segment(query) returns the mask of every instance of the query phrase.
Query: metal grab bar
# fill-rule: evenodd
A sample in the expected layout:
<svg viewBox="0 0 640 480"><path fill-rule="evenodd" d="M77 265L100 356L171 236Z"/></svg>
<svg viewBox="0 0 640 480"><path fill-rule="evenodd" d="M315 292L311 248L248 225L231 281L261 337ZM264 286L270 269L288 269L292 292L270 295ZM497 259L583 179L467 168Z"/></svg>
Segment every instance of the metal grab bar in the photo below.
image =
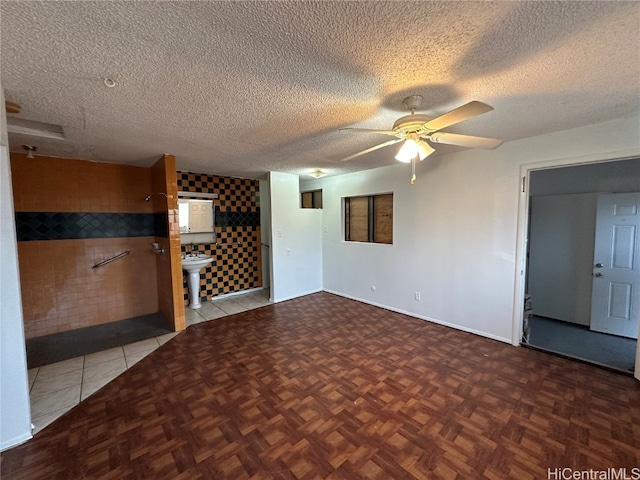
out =
<svg viewBox="0 0 640 480"><path fill-rule="evenodd" d="M131 253L130 249L125 251L115 256L108 259L97 264L93 265L92 269L94 269L100 267L130 254Z"/></svg>

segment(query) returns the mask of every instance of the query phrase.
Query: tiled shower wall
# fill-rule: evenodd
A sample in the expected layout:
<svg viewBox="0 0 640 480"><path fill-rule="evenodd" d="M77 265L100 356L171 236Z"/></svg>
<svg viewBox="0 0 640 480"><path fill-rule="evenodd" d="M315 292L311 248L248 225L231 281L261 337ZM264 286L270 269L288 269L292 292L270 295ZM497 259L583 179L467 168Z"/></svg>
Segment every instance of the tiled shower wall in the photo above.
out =
<svg viewBox="0 0 640 480"><path fill-rule="evenodd" d="M150 169L146 168L38 156L32 160L21 154L11 154L11 162L25 333L30 338L124 319L158 311L156 258L150 246L155 237L152 204L143 200L152 190ZM127 250L132 253L101 268L91 268L95 264Z"/></svg>
<svg viewBox="0 0 640 480"><path fill-rule="evenodd" d="M219 196L214 200L216 243L194 244L194 249L212 256L215 261L202 271L200 283L201 301L208 301L211 297L261 287L262 279L259 188L259 182L256 180L217 176L179 171L177 180L179 192L195 192L214 193ZM188 291L185 277L183 288L185 304L188 304ZM182 251L188 250L183 244Z"/></svg>
<svg viewBox="0 0 640 480"><path fill-rule="evenodd" d="M183 302L181 256L177 196L177 177L174 156L165 154L151 168L151 176L154 195L152 201L155 223L155 241L165 252L156 256L156 265L158 277L158 290L159 310L163 316L171 322L175 331L183 330L186 326L185 319L185 308ZM165 193L166 197L158 193Z"/></svg>

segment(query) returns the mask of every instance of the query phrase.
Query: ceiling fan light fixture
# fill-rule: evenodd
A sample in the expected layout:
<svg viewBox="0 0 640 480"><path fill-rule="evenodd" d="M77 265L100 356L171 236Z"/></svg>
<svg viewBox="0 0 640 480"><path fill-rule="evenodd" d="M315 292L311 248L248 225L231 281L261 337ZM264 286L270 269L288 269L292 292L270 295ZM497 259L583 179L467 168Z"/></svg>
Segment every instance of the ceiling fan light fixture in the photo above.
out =
<svg viewBox="0 0 640 480"><path fill-rule="evenodd" d="M412 133L405 141L395 157L399 161L405 163L409 163L418 156L420 161L432 154L435 150L416 134Z"/></svg>
<svg viewBox="0 0 640 480"><path fill-rule="evenodd" d="M395 159L401 162L406 163L410 163L415 157L418 153L418 147L416 141L412 139L406 139L397 154L396 153Z"/></svg>
<svg viewBox="0 0 640 480"><path fill-rule="evenodd" d="M395 158L400 162L404 163L408 163L418 156L422 160L433 153L434 150L424 142L418 138L407 138L402 145Z"/></svg>
<svg viewBox="0 0 640 480"><path fill-rule="evenodd" d="M478 101L472 101L439 116L432 118L423 114L416 114L415 110L420 107L422 96L414 95L404 99L403 103L412 113L399 118L395 121L391 130L385 130L361 128L344 128L340 129L380 135L389 135L397 139L391 140L351 155L340 161L347 161L396 143L402 142L401 147L395 156L396 160L405 163L411 163L413 172L412 183L415 179L415 164L417 160L421 161L436 151L431 144L440 143L471 148L479 148L491 150L500 146L504 142L499 139L444 132L440 130L493 110L493 107Z"/></svg>
<svg viewBox="0 0 640 480"><path fill-rule="evenodd" d="M421 162L423 160L430 155L435 152L435 149L431 147L428 143L423 140L417 140L416 145L417 151Z"/></svg>

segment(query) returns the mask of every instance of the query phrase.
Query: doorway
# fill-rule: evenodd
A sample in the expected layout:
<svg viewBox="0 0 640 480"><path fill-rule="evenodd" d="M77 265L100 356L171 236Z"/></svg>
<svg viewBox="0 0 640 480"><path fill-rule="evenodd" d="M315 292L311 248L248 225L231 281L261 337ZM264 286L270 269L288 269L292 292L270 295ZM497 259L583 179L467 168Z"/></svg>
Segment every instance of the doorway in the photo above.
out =
<svg viewBox="0 0 640 480"><path fill-rule="evenodd" d="M628 296L631 320L635 320L634 334L619 335L597 332L603 329L592 326L592 289L594 277L600 272L596 266L599 262L594 257L596 223L598 200L611 193L640 192L640 159L618 161L531 171L529 186L529 215L526 260L525 290L530 296L534 314L525 318L528 328L521 343L612 368L629 373L633 373L636 360L638 311L640 307L638 295Z"/></svg>

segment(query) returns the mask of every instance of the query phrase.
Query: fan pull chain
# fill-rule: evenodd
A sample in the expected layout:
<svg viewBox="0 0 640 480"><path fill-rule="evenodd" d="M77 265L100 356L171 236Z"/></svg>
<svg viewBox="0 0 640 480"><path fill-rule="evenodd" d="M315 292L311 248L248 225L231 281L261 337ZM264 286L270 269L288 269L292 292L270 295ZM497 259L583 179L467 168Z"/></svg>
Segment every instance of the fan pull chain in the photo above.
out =
<svg viewBox="0 0 640 480"><path fill-rule="evenodd" d="M416 178L416 172L415 174L416 166L416 157L413 157L411 161L412 173L411 181L410 182L412 186L415 182Z"/></svg>

